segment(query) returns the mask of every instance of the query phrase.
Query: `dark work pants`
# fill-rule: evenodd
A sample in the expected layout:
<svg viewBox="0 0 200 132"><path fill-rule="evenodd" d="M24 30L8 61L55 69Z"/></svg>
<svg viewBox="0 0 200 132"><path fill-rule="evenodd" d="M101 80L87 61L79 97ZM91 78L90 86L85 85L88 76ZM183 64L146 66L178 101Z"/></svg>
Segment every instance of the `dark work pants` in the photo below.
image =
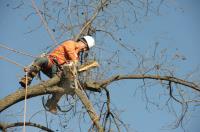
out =
<svg viewBox="0 0 200 132"><path fill-rule="evenodd" d="M39 57L37 58L36 58L31 66L29 67L30 71L31 72L35 71L37 74L40 70L41 71L50 78L52 78L58 71L57 67L54 63L51 67L48 67L49 62L50 63L48 58L46 57Z"/></svg>

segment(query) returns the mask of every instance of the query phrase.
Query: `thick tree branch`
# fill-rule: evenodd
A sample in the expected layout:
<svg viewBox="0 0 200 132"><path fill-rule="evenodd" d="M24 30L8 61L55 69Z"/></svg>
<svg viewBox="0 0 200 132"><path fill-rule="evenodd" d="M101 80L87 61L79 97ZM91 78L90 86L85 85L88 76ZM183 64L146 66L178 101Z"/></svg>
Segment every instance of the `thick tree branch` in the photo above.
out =
<svg viewBox="0 0 200 132"><path fill-rule="evenodd" d="M56 76L55 77L51 79L36 85L28 87L27 94L27 99L33 97L35 97L41 95L56 93L67 93L71 91L70 90L71 89L67 89L64 90L63 88L56 86L60 81L60 77ZM24 100L25 92L25 90L23 89L19 90L17 90L17 91L11 94L0 100L0 112L1 112L10 106L14 104L23 100ZM81 72L83 72L90 69L98 66L98 63L94 61L95 62L90 62L80 67L78 71Z"/></svg>
<svg viewBox="0 0 200 132"><path fill-rule="evenodd" d="M189 81L184 80L174 77L167 76L149 75L136 75L132 74L134 75L119 75L113 76L107 79L100 82L86 82L85 84L85 88L88 90L97 91L115 81L117 81L125 79L146 79L163 80L168 81L182 85L186 86L199 92L200 92L200 86L192 82L187 82ZM60 81L60 79L59 77L55 77L45 82L28 88L27 96L28 98L35 97L41 95L49 94L57 92L64 92L64 89L57 87L51 87L56 84ZM11 94L0 100L0 112L1 112L10 106L20 101L24 100L25 91L23 90L19 90L14 93Z"/></svg>
<svg viewBox="0 0 200 132"><path fill-rule="evenodd" d="M6 129L10 128L15 127L23 126L24 124L24 122L10 123L11 124L6 123L2 123L1 121L0 126L0 128L1 130L6 132ZM48 132L54 132L54 131L46 127L39 124L34 123L30 122L26 122L26 124L25 122L26 126L30 126L35 127Z"/></svg>
<svg viewBox="0 0 200 132"><path fill-rule="evenodd" d="M57 76L55 76L55 77L42 83L29 87L28 86L27 95L27 99L33 97L35 97L41 95L48 94L56 92L63 92L65 91L61 88L57 87L51 87L57 84L60 80L61 79ZM17 90L17 91L11 94L0 100L0 112L1 112L10 106L14 104L23 100L24 100L25 92L25 90L23 89L19 90Z"/></svg>
<svg viewBox="0 0 200 132"><path fill-rule="evenodd" d="M92 121L95 125L97 128L99 132L103 132L103 129L99 122L99 118L94 109L91 103L85 94L81 89L76 88L75 91L75 92L85 107Z"/></svg>
<svg viewBox="0 0 200 132"><path fill-rule="evenodd" d="M65 76L68 81L69 79L69 82L68 83L64 82L64 84L67 84L62 86L67 88L70 87L70 86L73 81L74 85L74 89L73 87L75 93L79 98L81 101L83 105L87 111L93 123L96 127L98 131L99 132L103 132L103 129L99 122L99 117L96 113L94 108L92 104L88 98L81 85L78 79L78 76L77 71L75 66L65 66L63 67Z"/></svg>

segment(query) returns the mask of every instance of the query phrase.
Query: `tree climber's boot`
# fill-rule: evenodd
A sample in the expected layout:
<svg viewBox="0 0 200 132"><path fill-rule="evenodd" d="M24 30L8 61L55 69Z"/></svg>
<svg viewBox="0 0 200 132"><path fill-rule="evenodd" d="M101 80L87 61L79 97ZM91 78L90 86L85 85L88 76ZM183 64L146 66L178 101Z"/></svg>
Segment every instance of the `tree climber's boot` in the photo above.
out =
<svg viewBox="0 0 200 132"><path fill-rule="evenodd" d="M32 64L34 65L29 66L31 67L27 69L29 70L25 69L26 72L28 72L27 75L27 85L30 85L33 78L37 75L41 68L39 66ZM26 76L25 76L21 78L19 82L20 85L25 88L26 84Z"/></svg>
<svg viewBox="0 0 200 132"><path fill-rule="evenodd" d="M54 114L58 113L57 112L57 106L55 105L50 105L49 107L49 111Z"/></svg>
<svg viewBox="0 0 200 132"><path fill-rule="evenodd" d="M24 78L23 76L19 82L19 83L24 89L26 86L26 76L24 76ZM30 84L32 80L32 78L27 76L27 86L30 85Z"/></svg>
<svg viewBox="0 0 200 132"><path fill-rule="evenodd" d="M56 103L51 99L49 99L45 105L51 113L56 114L57 112L57 103Z"/></svg>

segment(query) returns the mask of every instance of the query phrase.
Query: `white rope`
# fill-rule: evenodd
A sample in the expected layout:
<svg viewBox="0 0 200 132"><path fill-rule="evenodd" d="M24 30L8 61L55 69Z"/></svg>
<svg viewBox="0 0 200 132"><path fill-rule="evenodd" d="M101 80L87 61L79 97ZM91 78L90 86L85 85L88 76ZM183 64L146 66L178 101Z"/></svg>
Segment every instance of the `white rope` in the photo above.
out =
<svg viewBox="0 0 200 132"><path fill-rule="evenodd" d="M28 78L27 73L26 71L25 78L26 76L25 81L25 94L24 107L24 119L23 132L26 132L26 114L27 100L27 88Z"/></svg>

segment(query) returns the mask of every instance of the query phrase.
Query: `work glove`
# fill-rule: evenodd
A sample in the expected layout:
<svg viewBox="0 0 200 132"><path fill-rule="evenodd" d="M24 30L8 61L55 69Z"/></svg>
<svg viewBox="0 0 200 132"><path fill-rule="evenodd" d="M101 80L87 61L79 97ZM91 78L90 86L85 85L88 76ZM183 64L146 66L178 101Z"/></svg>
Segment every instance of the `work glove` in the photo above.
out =
<svg viewBox="0 0 200 132"><path fill-rule="evenodd" d="M73 63L73 65L78 66L79 61L78 60L74 60Z"/></svg>
<svg viewBox="0 0 200 132"><path fill-rule="evenodd" d="M74 66L72 65L77 66L79 62L77 61L79 60L73 60L75 61L70 61L66 64L69 66Z"/></svg>
<svg viewBox="0 0 200 132"><path fill-rule="evenodd" d="M70 61L70 63L68 63L68 66L71 66L72 68L72 66L76 68L76 70L79 66L79 61L77 60L73 60L75 61Z"/></svg>

